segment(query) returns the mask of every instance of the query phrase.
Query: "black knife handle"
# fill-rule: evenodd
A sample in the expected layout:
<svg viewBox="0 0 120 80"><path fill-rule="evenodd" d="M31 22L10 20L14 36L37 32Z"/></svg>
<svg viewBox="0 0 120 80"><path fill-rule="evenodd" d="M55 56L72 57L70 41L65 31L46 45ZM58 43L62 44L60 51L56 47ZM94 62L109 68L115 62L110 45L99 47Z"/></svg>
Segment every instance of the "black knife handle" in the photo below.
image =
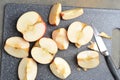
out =
<svg viewBox="0 0 120 80"><path fill-rule="evenodd" d="M104 56L108 67L115 80L120 80L120 76L118 71L115 66L110 55L105 55L107 56Z"/></svg>

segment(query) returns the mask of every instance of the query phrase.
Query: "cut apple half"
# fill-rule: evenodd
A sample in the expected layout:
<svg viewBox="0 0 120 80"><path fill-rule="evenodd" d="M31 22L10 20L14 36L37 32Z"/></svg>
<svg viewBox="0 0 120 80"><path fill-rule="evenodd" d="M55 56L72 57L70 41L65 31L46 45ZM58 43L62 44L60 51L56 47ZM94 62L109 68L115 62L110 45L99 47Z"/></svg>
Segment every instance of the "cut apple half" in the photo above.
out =
<svg viewBox="0 0 120 80"><path fill-rule="evenodd" d="M98 66L99 64L99 53L95 51L89 51L91 50L87 51L83 51L79 53L78 52L77 59L78 65L84 69L85 70L92 68L94 68Z"/></svg>
<svg viewBox="0 0 120 80"><path fill-rule="evenodd" d="M58 48L61 50L66 50L68 48L69 44L69 42L67 36L67 32L65 28L60 28L56 30L55 29L52 33L52 37L53 39L57 44Z"/></svg>
<svg viewBox="0 0 120 80"><path fill-rule="evenodd" d="M29 42L25 41L23 38L19 37L11 37L6 40L4 48L7 53L12 56L19 58L23 58L28 56L29 54L29 49L30 45Z"/></svg>
<svg viewBox="0 0 120 80"><path fill-rule="evenodd" d="M31 58L23 58L19 64L18 71L18 75L20 80L35 80L37 73L37 63Z"/></svg>
<svg viewBox="0 0 120 80"><path fill-rule="evenodd" d="M60 22L60 13L62 9L61 4L62 3L55 3L52 7L50 12L49 15L49 23L52 25L58 26Z"/></svg>
<svg viewBox="0 0 120 80"><path fill-rule="evenodd" d="M52 53L53 55L57 53L58 49L56 42L50 38L46 38L44 37L40 39L39 42L41 48L48 50L48 52Z"/></svg>
<svg viewBox="0 0 120 80"><path fill-rule="evenodd" d="M32 57L38 62L42 64L47 64L51 62L54 56L47 51L39 47L33 47L32 50L31 54L32 52Z"/></svg>
<svg viewBox="0 0 120 80"><path fill-rule="evenodd" d="M58 48L57 48L57 44L55 42L55 41L49 38L46 38L44 37L39 40L39 43L37 42L37 46L32 48L32 50L31 50L31 55L32 55L32 57L34 58L34 60L36 60L38 63L41 63L41 64L47 64L50 63L53 59L56 53L57 53ZM38 45L39 44L39 45Z"/></svg>
<svg viewBox="0 0 120 80"><path fill-rule="evenodd" d="M22 33L25 40L31 42L33 42L41 38L44 34L46 30L46 26L44 20L43 22L42 18L37 12L33 11L29 11L27 12L20 16L20 17L17 22L17 30Z"/></svg>
<svg viewBox="0 0 120 80"><path fill-rule="evenodd" d="M50 65L50 69L55 76L61 79L65 79L71 74L71 70L69 64L67 63L68 62L63 59L64 58L57 57L56 57L52 63Z"/></svg>
<svg viewBox="0 0 120 80"><path fill-rule="evenodd" d="M87 25L87 24L77 21L73 22L69 27L67 33L68 39L73 43L75 43L76 47L80 48L79 47L86 44L90 41L91 41L91 40L93 36L93 31L92 27Z"/></svg>
<svg viewBox="0 0 120 80"><path fill-rule="evenodd" d="M76 8L72 9L63 11L60 13L62 18L62 19L66 20L73 19L82 15L84 12L82 8Z"/></svg>

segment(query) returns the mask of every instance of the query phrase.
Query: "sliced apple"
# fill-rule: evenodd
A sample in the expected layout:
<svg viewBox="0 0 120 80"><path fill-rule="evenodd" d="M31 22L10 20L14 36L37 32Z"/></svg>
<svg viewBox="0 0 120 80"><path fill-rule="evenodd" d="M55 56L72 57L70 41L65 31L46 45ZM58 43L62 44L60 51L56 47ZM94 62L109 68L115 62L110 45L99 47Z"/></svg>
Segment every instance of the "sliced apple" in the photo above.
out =
<svg viewBox="0 0 120 80"><path fill-rule="evenodd" d="M29 42L25 41L23 38L19 37L11 37L6 40L4 48L7 53L12 56L19 58L23 58L28 56L29 54L29 49L30 45Z"/></svg>
<svg viewBox="0 0 120 80"><path fill-rule="evenodd" d="M60 22L60 13L62 9L61 4L62 3L57 3L53 5L50 12L49 17L49 23L52 25L58 26Z"/></svg>
<svg viewBox="0 0 120 80"><path fill-rule="evenodd" d="M47 64L51 62L54 57L54 56L47 51L39 47L34 47L33 46L32 50L31 54L32 52L32 57L38 62L42 64Z"/></svg>
<svg viewBox="0 0 120 80"><path fill-rule="evenodd" d="M62 19L66 20L73 19L82 15L84 12L82 8L76 8L72 9L63 11L60 13L62 18Z"/></svg>
<svg viewBox="0 0 120 80"><path fill-rule="evenodd" d="M90 41L91 41L91 40L93 36L93 31L92 27L87 25L87 24L77 21L73 22L69 27L67 33L68 39L73 43L75 43L76 47L80 48L79 47L86 44Z"/></svg>
<svg viewBox="0 0 120 80"><path fill-rule="evenodd" d="M42 18L37 12L33 11L29 11L25 13L21 16L20 17L17 22L17 30L22 33L25 40L31 42L33 42L41 38L44 34L46 30L46 26L44 20L43 22Z"/></svg>
<svg viewBox="0 0 120 80"><path fill-rule="evenodd" d="M90 41L90 45L87 46L88 48L95 51L99 51L98 47L96 43L97 42L94 42Z"/></svg>
<svg viewBox="0 0 120 80"><path fill-rule="evenodd" d="M67 32L65 28L60 28L56 30L55 29L52 33L52 37L53 39L57 44L57 45L60 50L64 50L68 48L69 44L69 42L67 36Z"/></svg>
<svg viewBox="0 0 120 80"><path fill-rule="evenodd" d="M102 32L98 35L104 38L111 39L111 36L110 36L104 32Z"/></svg>
<svg viewBox="0 0 120 80"><path fill-rule="evenodd" d="M43 64L47 64L51 62L52 61L54 57L57 52L58 48L57 49L57 45L54 40L53 40L49 38L44 38L46 37L42 38L39 40L39 44L38 42L36 43L40 45L36 45L38 46L32 48L31 53L31 54L34 59L35 60L39 63Z"/></svg>
<svg viewBox="0 0 120 80"><path fill-rule="evenodd" d="M99 56L98 52L94 51L89 51L91 50L87 51L83 51L79 53L78 53L77 57L77 61L78 65L84 69L85 70L92 68L94 68L98 66L99 64Z"/></svg>
<svg viewBox="0 0 120 80"><path fill-rule="evenodd" d="M18 71L18 75L20 80L35 80L37 73L37 63L31 58L23 58L19 64Z"/></svg>
<svg viewBox="0 0 120 80"><path fill-rule="evenodd" d="M58 49L56 42L50 38L46 38L44 37L40 39L39 42L39 43L41 47L42 48L47 50L54 55L55 54L57 53Z"/></svg>
<svg viewBox="0 0 120 80"><path fill-rule="evenodd" d="M57 57L56 57L52 63L50 65L50 69L54 75L61 79L65 79L71 74L71 70L69 64L67 63L68 62L63 59L64 58Z"/></svg>

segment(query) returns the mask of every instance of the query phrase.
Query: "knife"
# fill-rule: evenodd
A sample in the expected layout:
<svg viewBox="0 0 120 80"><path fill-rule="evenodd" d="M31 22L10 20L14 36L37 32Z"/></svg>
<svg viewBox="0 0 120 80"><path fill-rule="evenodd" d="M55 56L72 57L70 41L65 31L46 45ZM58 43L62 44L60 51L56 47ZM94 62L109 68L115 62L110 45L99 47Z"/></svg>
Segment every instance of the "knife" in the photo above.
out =
<svg viewBox="0 0 120 80"><path fill-rule="evenodd" d="M99 37L99 33L95 27L93 27L94 32L94 36L98 47L100 52L104 57L108 67L111 73L115 80L120 80L120 76L118 71L117 71L116 67L113 62L111 57L106 47L104 42L100 36Z"/></svg>

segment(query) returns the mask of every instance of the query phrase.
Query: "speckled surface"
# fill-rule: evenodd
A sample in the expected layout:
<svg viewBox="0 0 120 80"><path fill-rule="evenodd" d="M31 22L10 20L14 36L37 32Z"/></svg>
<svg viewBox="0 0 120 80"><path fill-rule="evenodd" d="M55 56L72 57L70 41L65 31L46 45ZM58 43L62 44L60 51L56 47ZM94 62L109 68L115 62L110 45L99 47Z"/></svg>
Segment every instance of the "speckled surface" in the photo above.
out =
<svg viewBox="0 0 120 80"><path fill-rule="evenodd" d="M43 36L47 37L51 37L51 34L53 30L61 27L65 27L67 29L70 23L74 21L79 21L84 22L88 24L96 27L100 32L103 31L110 35L111 37L112 33L112 29L120 26L120 10L116 10L90 9L86 9L85 7L84 12L86 12L82 16L72 20L67 21L61 20L60 25L57 27L53 27L48 24L48 17L49 11L51 6L46 6L31 4L8 4L5 6L4 25L3 40L3 44L8 37L15 36L22 36L16 29L16 24L17 20L20 16L22 14L27 11L29 11L33 10L38 12L43 18L43 19L47 24L47 31L45 35ZM114 80L111 75L107 67L104 59L102 55L100 55L100 65L96 68L89 70L86 72L82 70L78 71L77 69L76 56L78 52L83 51L87 49L86 46L84 46L79 49L77 49L71 42L69 48L65 51L61 51L59 50L56 56L58 56L64 58L70 65L72 71L71 75L65 80ZM2 49L2 54L1 61L2 59L1 68L1 76L0 80L18 80L17 71L18 65L21 59L15 58L9 55L3 50ZM49 65L44 65L38 64L38 73L36 79L37 80L59 80L58 78L53 75L49 69ZM104 39L106 45L109 51L110 53L111 51L111 40ZM63 7L63 10L71 8L74 8L72 7Z"/></svg>

